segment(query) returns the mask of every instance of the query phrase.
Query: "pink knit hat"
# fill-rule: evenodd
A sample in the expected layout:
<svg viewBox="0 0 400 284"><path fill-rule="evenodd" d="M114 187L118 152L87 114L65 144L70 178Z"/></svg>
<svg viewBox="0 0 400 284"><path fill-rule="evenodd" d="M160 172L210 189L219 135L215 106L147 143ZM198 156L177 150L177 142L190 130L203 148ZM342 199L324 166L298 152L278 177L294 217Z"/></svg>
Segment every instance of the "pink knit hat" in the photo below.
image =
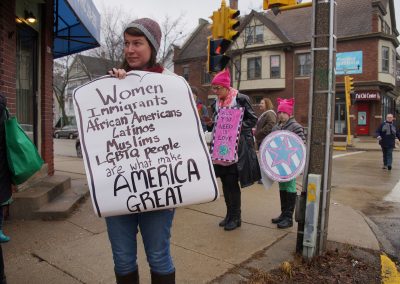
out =
<svg viewBox="0 0 400 284"><path fill-rule="evenodd" d="M293 109L295 101L294 98L290 99L283 99L279 98L277 99L278 105L277 111L280 112L284 112L288 114L290 116L292 116L293 112Z"/></svg>
<svg viewBox="0 0 400 284"><path fill-rule="evenodd" d="M229 89L231 85L231 82L229 69L226 69L216 74L211 83L213 85L219 85Z"/></svg>

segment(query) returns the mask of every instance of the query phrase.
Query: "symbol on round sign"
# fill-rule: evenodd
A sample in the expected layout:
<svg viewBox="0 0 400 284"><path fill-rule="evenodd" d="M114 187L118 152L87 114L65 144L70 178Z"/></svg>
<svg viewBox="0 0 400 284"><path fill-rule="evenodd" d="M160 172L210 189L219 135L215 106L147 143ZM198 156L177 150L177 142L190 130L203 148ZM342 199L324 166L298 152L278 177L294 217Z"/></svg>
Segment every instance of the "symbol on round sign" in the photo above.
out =
<svg viewBox="0 0 400 284"><path fill-rule="evenodd" d="M305 165L306 151L305 146L301 138L292 132L284 130L273 132L264 139L260 148L260 165L262 170L266 173L268 177L275 181L282 182L290 181L300 175L303 170Z"/></svg>

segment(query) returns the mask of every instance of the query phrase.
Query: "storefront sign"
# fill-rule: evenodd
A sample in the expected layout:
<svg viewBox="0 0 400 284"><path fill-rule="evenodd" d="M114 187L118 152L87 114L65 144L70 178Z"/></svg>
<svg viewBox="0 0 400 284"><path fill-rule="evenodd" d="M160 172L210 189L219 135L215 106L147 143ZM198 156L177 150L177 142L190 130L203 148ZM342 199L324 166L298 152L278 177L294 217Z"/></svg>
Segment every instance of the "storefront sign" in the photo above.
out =
<svg viewBox="0 0 400 284"><path fill-rule="evenodd" d="M244 112L244 108L220 108L218 112L217 122L216 122L214 134L211 148L212 158L214 164L220 164L225 165L228 163L232 163L237 162L238 158L238 143L242 121Z"/></svg>
<svg viewBox="0 0 400 284"><path fill-rule="evenodd" d="M364 92L358 92L354 93L354 98L359 101L362 100L380 100L380 96L378 91L366 91Z"/></svg>
<svg viewBox="0 0 400 284"><path fill-rule="evenodd" d="M110 216L164 209L187 205L212 201L218 197L218 189L211 159L204 137L195 102L187 82L182 77L154 73L134 71L129 73L125 79L119 80L110 76L106 76L77 88L74 92L74 104L85 167L92 199L96 213L100 216Z"/></svg>
<svg viewBox="0 0 400 284"><path fill-rule="evenodd" d="M356 51L352 52L347 52L337 53L336 56L336 75L357 74L362 74L363 62L363 60L362 51Z"/></svg>

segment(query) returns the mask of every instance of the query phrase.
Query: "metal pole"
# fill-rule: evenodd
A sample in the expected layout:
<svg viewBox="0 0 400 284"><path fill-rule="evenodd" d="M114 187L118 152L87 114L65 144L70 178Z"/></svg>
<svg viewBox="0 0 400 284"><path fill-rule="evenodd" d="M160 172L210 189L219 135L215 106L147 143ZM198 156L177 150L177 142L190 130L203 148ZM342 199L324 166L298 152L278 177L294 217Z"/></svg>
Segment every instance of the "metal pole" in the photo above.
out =
<svg viewBox="0 0 400 284"><path fill-rule="evenodd" d="M318 219L317 246L316 252L321 253L325 248L329 214L329 209L333 138L333 123L335 92L335 77L334 72L336 45L335 27L336 9L336 4L335 0L313 0L313 21L311 47L312 71L311 76L309 117L308 146L308 154L304 179L302 196L306 196L308 175L313 174L322 176L321 196ZM298 236L296 248L297 252L302 252L302 244L304 225L299 222ZM304 220L305 212L305 197L301 201L300 209L303 218L299 218Z"/></svg>

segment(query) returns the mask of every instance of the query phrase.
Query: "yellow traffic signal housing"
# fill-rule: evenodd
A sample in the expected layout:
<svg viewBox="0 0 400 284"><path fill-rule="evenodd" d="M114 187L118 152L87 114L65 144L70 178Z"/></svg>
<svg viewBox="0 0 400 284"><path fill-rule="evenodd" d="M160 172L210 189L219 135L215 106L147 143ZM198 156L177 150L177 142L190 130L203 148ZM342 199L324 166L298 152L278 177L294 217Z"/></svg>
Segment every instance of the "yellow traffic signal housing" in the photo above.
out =
<svg viewBox="0 0 400 284"><path fill-rule="evenodd" d="M209 17L212 19L211 31L213 40L214 39L217 39L223 37L224 35L224 20L221 13L221 9L217 11L214 11L212 16Z"/></svg>
<svg viewBox="0 0 400 284"><path fill-rule="evenodd" d="M345 76L345 92L350 94L354 92L354 81L353 83L354 78L349 76Z"/></svg>
<svg viewBox="0 0 400 284"><path fill-rule="evenodd" d="M345 94L346 100L349 106L350 104L351 106L351 95L354 91L354 81L353 83L354 78L349 76L345 76L344 78L345 84Z"/></svg>
<svg viewBox="0 0 400 284"><path fill-rule="evenodd" d="M224 35L223 37L228 40L234 40L239 36L239 32L235 30L239 27L240 23L236 18L240 15L240 11L239 10L231 9L232 8L226 6L225 1L223 0L221 6L221 11L224 24Z"/></svg>
<svg viewBox="0 0 400 284"><path fill-rule="evenodd" d="M288 6L297 5L297 0L264 0L263 3L263 9L266 10L276 7Z"/></svg>

